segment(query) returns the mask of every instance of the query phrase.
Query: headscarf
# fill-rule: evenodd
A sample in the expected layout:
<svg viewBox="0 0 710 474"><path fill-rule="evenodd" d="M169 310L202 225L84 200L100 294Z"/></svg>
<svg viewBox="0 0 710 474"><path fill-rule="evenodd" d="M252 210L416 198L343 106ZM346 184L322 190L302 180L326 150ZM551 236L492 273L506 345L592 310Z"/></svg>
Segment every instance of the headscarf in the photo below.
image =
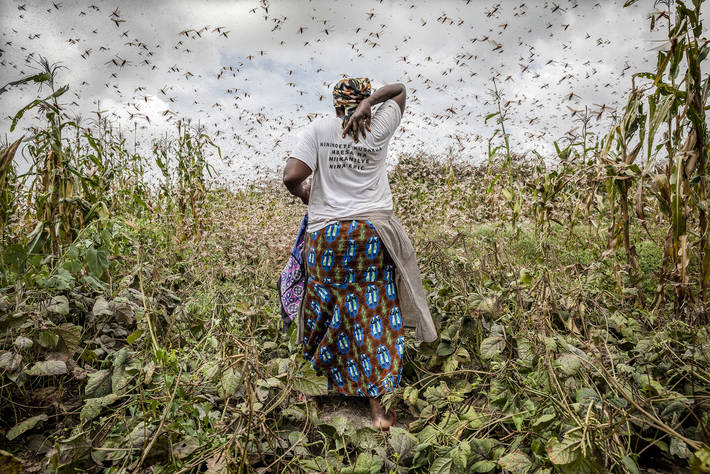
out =
<svg viewBox="0 0 710 474"><path fill-rule="evenodd" d="M371 95L371 86L369 78L346 78L341 80L334 86L333 93L333 101L336 108L344 108L344 116L342 122L342 128L344 128L355 110L361 101ZM349 132L352 134L352 130Z"/></svg>

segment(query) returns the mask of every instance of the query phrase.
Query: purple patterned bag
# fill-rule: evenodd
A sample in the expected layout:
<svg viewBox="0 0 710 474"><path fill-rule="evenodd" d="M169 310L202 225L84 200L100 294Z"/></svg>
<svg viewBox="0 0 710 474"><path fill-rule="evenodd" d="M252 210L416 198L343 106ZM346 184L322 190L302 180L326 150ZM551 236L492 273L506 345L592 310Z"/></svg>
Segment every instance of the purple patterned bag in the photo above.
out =
<svg viewBox="0 0 710 474"><path fill-rule="evenodd" d="M303 255L303 250L306 230L308 222L308 213L303 218L296 241L289 257L288 261L279 278L277 284L280 298L282 319L284 323L282 332L286 332L292 322L298 314L301 302L303 298L305 289L305 267Z"/></svg>

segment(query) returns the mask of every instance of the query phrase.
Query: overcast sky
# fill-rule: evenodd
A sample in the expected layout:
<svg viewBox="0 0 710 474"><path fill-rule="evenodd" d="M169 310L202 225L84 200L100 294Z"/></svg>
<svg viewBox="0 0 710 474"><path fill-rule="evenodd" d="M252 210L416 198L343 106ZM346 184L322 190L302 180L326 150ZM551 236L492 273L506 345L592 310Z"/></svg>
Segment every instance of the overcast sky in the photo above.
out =
<svg viewBox="0 0 710 474"><path fill-rule="evenodd" d="M620 109L626 101L632 73L651 70L657 55L652 40L665 38L665 25L650 32L648 16L653 9L652 0L642 0L630 8L622 8L623 1L497 1L457 0L429 2L387 0L343 2L313 0L271 1L69 1L44 2L0 0L2 45L0 80L3 84L33 72L33 59L40 54L67 67L59 73L58 83L71 85L64 102L88 127L97 107L114 117L132 144L134 121L141 144L174 129L180 117L202 124L222 149L225 159L214 164L226 180L279 172L300 128L319 115L333 114L331 86L344 75L369 77L375 86L400 81L408 87L407 110L390 148L389 161L394 163L400 153L425 152L477 161L486 159L487 141L497 127L493 120L484 125L484 117L497 109L490 94L494 77L507 109L507 129L515 152L537 151L547 156L554 152L553 140L566 140L578 125L572 111L587 108L595 113L590 125L602 134L609 127L610 110ZM9 133L9 116L38 95L36 85L13 89L3 95L0 125L10 141L18 138L33 117L24 118L15 132Z"/></svg>

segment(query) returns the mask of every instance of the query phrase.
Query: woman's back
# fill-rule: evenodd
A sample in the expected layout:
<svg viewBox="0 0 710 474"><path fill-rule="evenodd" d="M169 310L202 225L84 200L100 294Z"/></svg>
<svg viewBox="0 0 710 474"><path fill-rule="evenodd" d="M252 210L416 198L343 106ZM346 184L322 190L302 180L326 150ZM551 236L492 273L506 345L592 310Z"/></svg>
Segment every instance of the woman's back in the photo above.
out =
<svg viewBox="0 0 710 474"><path fill-rule="evenodd" d="M401 111L399 106L394 100L387 100L381 104L372 117L370 131L357 144L351 135L342 138L342 122L338 117L324 118L316 121L303 131L291 156L305 162L314 172L311 188L308 211L309 217L309 233L323 228L327 223L342 217L366 213L371 211L392 209L392 196L387 178L386 159L389 142L401 120Z"/></svg>

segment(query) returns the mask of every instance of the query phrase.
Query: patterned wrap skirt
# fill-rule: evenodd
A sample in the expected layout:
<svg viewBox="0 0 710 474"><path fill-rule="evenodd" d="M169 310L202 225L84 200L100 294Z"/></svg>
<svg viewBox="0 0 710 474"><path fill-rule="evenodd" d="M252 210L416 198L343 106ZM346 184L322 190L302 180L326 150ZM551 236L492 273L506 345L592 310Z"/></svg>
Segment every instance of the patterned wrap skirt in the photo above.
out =
<svg viewBox="0 0 710 474"><path fill-rule="evenodd" d="M405 345L402 319L394 276L395 264L380 239L373 225L368 220L356 221L337 222L310 234L306 250L307 285L304 301L304 359L311 361L316 372L327 377L329 392L352 396L370 397L374 398L394 389L400 382Z"/></svg>

